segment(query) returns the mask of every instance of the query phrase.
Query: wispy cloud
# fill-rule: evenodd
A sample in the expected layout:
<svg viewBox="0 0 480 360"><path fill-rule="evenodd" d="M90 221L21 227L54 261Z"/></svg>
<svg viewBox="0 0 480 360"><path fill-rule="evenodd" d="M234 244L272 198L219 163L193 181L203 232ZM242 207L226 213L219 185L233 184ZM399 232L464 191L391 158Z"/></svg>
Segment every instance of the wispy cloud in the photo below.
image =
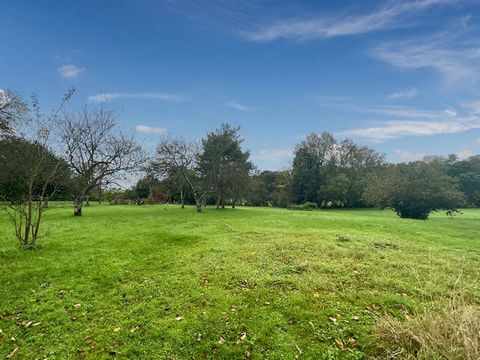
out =
<svg viewBox="0 0 480 360"><path fill-rule="evenodd" d="M153 134L165 134L167 130L165 128L157 127L153 127L145 125L136 125L135 130L139 133L148 135Z"/></svg>
<svg viewBox="0 0 480 360"><path fill-rule="evenodd" d="M262 149L256 153L255 152L252 156L253 159L266 161L271 162L278 162L278 161L293 157L293 149L289 149L285 148L286 149Z"/></svg>
<svg viewBox="0 0 480 360"><path fill-rule="evenodd" d="M369 13L358 15L330 16L312 18L301 20L296 19L280 21L276 23L261 27L253 31L243 32L241 35L249 40L259 42L267 42L279 39L319 39L350 35L362 34L380 30L398 27L405 26L406 21L405 17L414 16L421 12L434 6L454 4L460 2L460 0L397 0L385 2L386 4Z"/></svg>
<svg viewBox="0 0 480 360"><path fill-rule="evenodd" d="M436 111L426 110L409 107L403 106L386 106L384 107L373 108L359 109L359 110L367 112L380 114L390 116L394 116L398 118L429 119L435 119L441 117L446 113Z"/></svg>
<svg viewBox="0 0 480 360"><path fill-rule="evenodd" d="M394 152L400 159L408 161L414 161L423 159L426 155L425 153L421 152L412 152L399 149L396 149Z"/></svg>
<svg viewBox="0 0 480 360"><path fill-rule="evenodd" d="M85 71L85 68L81 67L77 67L76 65L70 64L66 64L68 65L63 65L58 68L57 71L62 77L71 79L76 78Z"/></svg>
<svg viewBox="0 0 480 360"><path fill-rule="evenodd" d="M184 101L183 97L176 94L156 93L102 93L96 95L88 96L88 101L99 102L107 102L118 99L153 99L168 102L179 102Z"/></svg>
<svg viewBox="0 0 480 360"><path fill-rule="evenodd" d="M465 102L460 105L464 108L473 112L473 114L480 114L480 100L476 101L468 102Z"/></svg>
<svg viewBox="0 0 480 360"><path fill-rule="evenodd" d="M243 112L251 112L255 110L253 107L245 105L235 101L234 101L226 104L226 106L232 109Z"/></svg>
<svg viewBox="0 0 480 360"><path fill-rule="evenodd" d="M376 142L382 142L386 140L407 136L429 136L443 134L448 134L462 132L474 129L480 129L480 119L475 118L432 121L417 121L411 120L387 121L378 126L344 131L342 135L364 138Z"/></svg>
<svg viewBox="0 0 480 360"><path fill-rule="evenodd" d="M478 74L480 70L480 41L471 39L478 39L479 31L478 27L471 27L468 23L468 18L464 18L461 23L455 30L451 29L421 38L399 41L392 41L379 45L371 51L371 55L396 67L409 70L424 69L431 69L439 73L449 83L464 81L473 81L478 80Z"/></svg>
<svg viewBox="0 0 480 360"><path fill-rule="evenodd" d="M386 96L386 99L392 100L403 99L411 99L415 97L418 93L417 89L416 88L412 88L412 89L394 92Z"/></svg>

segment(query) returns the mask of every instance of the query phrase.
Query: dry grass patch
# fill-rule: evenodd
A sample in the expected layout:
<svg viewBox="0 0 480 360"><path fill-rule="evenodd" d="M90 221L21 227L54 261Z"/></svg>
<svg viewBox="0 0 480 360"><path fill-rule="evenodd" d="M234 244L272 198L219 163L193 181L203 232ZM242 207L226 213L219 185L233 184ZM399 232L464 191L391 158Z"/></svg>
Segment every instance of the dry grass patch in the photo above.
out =
<svg viewBox="0 0 480 360"><path fill-rule="evenodd" d="M377 322L377 329L381 338L389 347L380 358L391 359L411 359L434 360L445 359L480 360L480 305L466 305L461 296L452 297L448 304L442 307L433 307L422 311L413 316L406 316L405 320L398 319L388 315Z"/></svg>

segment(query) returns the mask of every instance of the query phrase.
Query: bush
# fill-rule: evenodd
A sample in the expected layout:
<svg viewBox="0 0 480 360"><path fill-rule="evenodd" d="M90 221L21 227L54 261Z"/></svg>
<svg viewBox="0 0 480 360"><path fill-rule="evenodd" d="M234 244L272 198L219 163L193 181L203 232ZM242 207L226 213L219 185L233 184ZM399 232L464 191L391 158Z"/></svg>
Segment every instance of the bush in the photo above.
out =
<svg viewBox="0 0 480 360"><path fill-rule="evenodd" d="M310 202L305 202L307 203L299 204L290 204L288 207L288 209L293 210L298 210L309 211L318 209L318 205L316 203Z"/></svg>
<svg viewBox="0 0 480 360"><path fill-rule="evenodd" d="M444 210L451 214L456 211L456 208L464 203L464 194L459 191L458 185L453 178L449 177L434 164L430 164L423 162L416 162L416 163L392 165L384 169L378 178L372 179L364 194L364 199L368 204L376 206L382 209L389 207L393 209L399 217L406 218L419 219L423 220L427 219L430 213L440 210Z"/></svg>

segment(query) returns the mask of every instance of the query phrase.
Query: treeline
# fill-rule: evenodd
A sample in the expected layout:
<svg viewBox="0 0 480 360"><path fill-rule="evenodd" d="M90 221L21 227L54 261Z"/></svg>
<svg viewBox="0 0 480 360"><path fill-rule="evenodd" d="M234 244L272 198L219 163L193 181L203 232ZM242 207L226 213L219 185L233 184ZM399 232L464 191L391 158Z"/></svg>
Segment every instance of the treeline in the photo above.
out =
<svg viewBox="0 0 480 360"><path fill-rule="evenodd" d="M200 142L190 141L180 137L162 137L153 154L146 154L132 133L125 133L117 127L115 111L84 107L75 112L64 111L64 105L75 92L71 89L65 95L57 109L48 114L42 114L36 96L28 103L12 92L0 92L0 196L9 209L9 214L22 247L33 247L38 235L43 214L51 200L69 200L74 202L74 215L81 216L84 204L94 200L133 204L162 203L193 204L200 213L206 205L214 205L217 209L238 205L282 207L296 209L329 208L355 208L372 206L394 209L400 217L426 219L431 212L442 209L451 213L461 206L480 206L480 155L462 160L453 155L446 157L427 157L422 161L405 164L387 164L383 155L371 148L358 145L349 139L338 141L330 133L310 134L295 147L291 168L278 171L259 171L254 165L240 133L240 128L225 124L206 134ZM134 186L126 190L112 190L134 178L141 178Z"/></svg>
<svg viewBox="0 0 480 360"><path fill-rule="evenodd" d="M329 208L356 208L376 206L382 208L392 207L401 217L425 219L433 211L443 209L452 212L459 207L480 207L480 155L461 160L453 154L447 157L431 156L417 162L397 164L387 164L383 155L371 148L357 145L350 138L339 142L329 133L310 134L296 146L291 169L276 171L258 171L249 160L249 152L242 150L242 139L239 134L239 129L223 124L220 129L208 134L199 145L180 139L163 139L157 149L157 153L147 169L148 175L140 180L133 188L123 193L125 199L138 203L167 202L196 204L199 212L205 204L212 204L219 208L229 205L270 206L296 209Z"/></svg>

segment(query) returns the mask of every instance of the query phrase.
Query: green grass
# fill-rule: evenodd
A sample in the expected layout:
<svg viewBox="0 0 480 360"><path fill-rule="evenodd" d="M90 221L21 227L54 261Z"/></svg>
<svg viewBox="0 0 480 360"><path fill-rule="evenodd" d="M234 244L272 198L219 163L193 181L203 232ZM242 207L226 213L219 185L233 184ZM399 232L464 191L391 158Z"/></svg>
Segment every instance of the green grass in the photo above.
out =
<svg viewBox="0 0 480 360"><path fill-rule="evenodd" d="M469 303L480 303L480 210L464 210L462 215L451 218L439 214L426 221L398 219L391 211L363 210L294 211L266 208L208 209L200 215L191 208L183 210L171 205L167 210L160 206L93 206L84 208L84 218L73 218L71 208L49 210L43 228L49 232L36 251L19 251L6 215L0 211L0 357L4 358L18 346L14 358L25 359L110 358L161 359L241 359L250 357L254 359L360 359L375 356L382 345L375 331L375 321L386 314L401 317L432 302L446 302L454 289L461 290Z"/></svg>

